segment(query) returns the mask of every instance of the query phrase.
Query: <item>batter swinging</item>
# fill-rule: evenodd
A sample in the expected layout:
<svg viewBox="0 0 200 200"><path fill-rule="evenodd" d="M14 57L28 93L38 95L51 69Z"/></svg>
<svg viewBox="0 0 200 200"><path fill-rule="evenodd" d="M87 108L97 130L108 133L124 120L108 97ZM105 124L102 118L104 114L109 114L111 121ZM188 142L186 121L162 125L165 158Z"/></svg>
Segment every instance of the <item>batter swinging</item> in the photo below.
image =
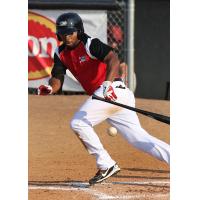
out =
<svg viewBox="0 0 200 200"><path fill-rule="evenodd" d="M142 151L146 152L156 158L167 163L170 161L169 145L166 143L148 134L141 126L136 113L131 111L108 103L95 100L92 100L91 95L94 94L104 98L131 106L135 107L135 100L134 95L126 86L120 77L119 70L120 63L118 58L110 46L105 44L96 38L92 38L85 33L82 20L78 14L74 13L64 13L57 18L56 25L56 31L58 39L64 43L56 49L54 56L54 65L51 73L52 75L48 85L41 85L38 89L38 95L45 95L57 93L62 87L64 81L64 77L67 68L75 76L90 97L87 100L80 108L71 121L71 127L86 147L89 153L95 156L98 171L94 177L89 180L90 185L99 183L120 171L120 169L115 160L113 160L103 146L93 128L96 125L106 120L121 133L122 136L133 146Z"/></svg>

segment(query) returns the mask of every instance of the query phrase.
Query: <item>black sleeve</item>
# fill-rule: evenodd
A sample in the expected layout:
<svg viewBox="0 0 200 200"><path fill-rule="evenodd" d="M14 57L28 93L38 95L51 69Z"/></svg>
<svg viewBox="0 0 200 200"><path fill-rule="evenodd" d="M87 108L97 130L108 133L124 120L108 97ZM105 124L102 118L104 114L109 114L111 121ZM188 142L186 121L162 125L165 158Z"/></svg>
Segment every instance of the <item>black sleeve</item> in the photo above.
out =
<svg viewBox="0 0 200 200"><path fill-rule="evenodd" d="M57 77L64 76L66 73L66 68L60 60L56 53L54 55L54 65L51 72L52 77L59 78Z"/></svg>
<svg viewBox="0 0 200 200"><path fill-rule="evenodd" d="M106 56L106 54L107 56L109 52L113 50L113 48L102 42L99 39L95 38L93 39L92 40L89 48L91 55L92 55L98 59L102 61L103 61Z"/></svg>
<svg viewBox="0 0 200 200"><path fill-rule="evenodd" d="M60 80L61 84L61 88L60 89L57 93L57 94L61 94L62 92L62 88L64 81L64 76L66 73L66 68L60 60L56 53L54 55L54 64L53 68L51 72L52 77L56 77L55 78Z"/></svg>

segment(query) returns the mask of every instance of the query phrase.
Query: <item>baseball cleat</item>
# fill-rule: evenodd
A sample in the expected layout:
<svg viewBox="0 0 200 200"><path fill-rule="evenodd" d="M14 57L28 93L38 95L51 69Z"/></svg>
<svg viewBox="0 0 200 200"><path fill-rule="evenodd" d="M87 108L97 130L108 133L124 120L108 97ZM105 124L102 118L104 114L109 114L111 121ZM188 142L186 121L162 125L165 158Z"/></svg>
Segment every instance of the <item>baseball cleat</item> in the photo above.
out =
<svg viewBox="0 0 200 200"><path fill-rule="evenodd" d="M104 180L115 174L117 174L120 170L119 166L116 164L106 170L99 170L94 177L89 180L89 184L92 185L97 183L101 183Z"/></svg>

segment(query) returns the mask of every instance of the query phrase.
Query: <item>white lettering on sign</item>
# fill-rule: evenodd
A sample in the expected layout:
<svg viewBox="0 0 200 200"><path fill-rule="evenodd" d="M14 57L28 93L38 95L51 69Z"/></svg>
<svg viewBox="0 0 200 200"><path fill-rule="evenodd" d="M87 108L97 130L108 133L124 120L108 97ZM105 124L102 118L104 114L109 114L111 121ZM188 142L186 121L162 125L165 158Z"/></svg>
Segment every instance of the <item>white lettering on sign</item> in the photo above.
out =
<svg viewBox="0 0 200 200"><path fill-rule="evenodd" d="M39 38L39 39L33 36L29 36L28 39L31 43L32 41L32 49L29 49L28 47L28 56L32 57L37 56L41 57L42 58L46 58L50 57L53 58L54 54L54 52L57 46L57 42L55 38L46 38L48 37ZM49 56L48 52L48 48L50 48L51 52Z"/></svg>
<svg viewBox="0 0 200 200"><path fill-rule="evenodd" d="M39 40L41 44L41 55L40 53L39 57L49 57L49 55L47 53L48 44L50 44L51 50L51 56L53 59L54 53L54 52L57 46L57 42L55 38L51 38L43 37L45 38L40 38Z"/></svg>
<svg viewBox="0 0 200 200"><path fill-rule="evenodd" d="M32 50L28 48L28 56L33 57L38 55L40 50L39 47L39 42L37 38L33 36L28 36L28 43L29 41L32 42Z"/></svg>

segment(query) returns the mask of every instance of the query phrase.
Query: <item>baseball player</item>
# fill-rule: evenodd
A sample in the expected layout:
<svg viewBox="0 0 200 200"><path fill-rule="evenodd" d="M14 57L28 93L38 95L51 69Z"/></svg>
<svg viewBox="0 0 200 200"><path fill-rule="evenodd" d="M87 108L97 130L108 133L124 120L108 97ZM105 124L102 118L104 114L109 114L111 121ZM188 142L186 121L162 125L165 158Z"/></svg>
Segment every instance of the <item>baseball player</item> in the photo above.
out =
<svg viewBox="0 0 200 200"><path fill-rule="evenodd" d="M135 112L104 102L92 99L91 95L94 94L109 100L125 104L131 106L135 107L135 100L133 92L128 89L120 76L119 67L120 63L118 58L110 46L106 45L97 38L92 38L85 33L82 20L78 14L74 13L64 13L57 18L56 23L56 33L59 40L63 42L56 50L54 56L54 65L51 74L52 76L49 81L49 85L41 85L38 89L38 95L47 95L57 93L62 87L64 80L64 76L68 70L76 77L89 96L85 103L80 107L78 112L76 112L71 121L71 127L80 139L90 154L95 156L97 168L98 170L95 176L89 180L90 185L98 183L119 172L120 168L103 146L98 136L93 129L94 126L106 120L121 133L122 136L133 146L142 151L146 152L156 158L169 164L170 158L169 145L166 143L148 134L141 126L137 115Z"/></svg>

